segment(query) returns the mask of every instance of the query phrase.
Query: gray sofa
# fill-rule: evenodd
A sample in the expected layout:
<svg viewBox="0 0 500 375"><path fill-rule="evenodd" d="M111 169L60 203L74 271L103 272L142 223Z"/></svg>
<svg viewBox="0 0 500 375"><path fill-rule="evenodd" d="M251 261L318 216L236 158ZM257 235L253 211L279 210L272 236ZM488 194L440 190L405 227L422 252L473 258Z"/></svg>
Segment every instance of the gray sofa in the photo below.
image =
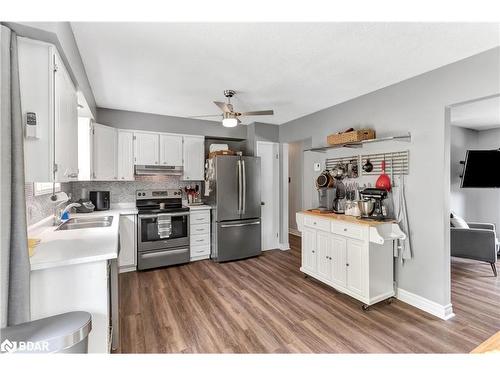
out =
<svg viewBox="0 0 500 375"><path fill-rule="evenodd" d="M470 228L459 228L451 227L451 255L455 257L466 258L490 263L492 269L495 276L497 276L497 271L496 266L498 246L497 243L495 225L488 223L467 223Z"/></svg>

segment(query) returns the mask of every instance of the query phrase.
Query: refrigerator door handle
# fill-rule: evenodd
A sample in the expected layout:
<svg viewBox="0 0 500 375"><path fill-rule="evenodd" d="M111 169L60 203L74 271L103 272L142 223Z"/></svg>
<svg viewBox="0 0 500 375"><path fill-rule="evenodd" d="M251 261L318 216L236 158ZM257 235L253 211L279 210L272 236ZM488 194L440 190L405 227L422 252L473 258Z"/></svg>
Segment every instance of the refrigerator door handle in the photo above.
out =
<svg viewBox="0 0 500 375"><path fill-rule="evenodd" d="M242 212L242 169L241 160L239 160L237 161L238 167L238 214L240 215Z"/></svg>
<svg viewBox="0 0 500 375"><path fill-rule="evenodd" d="M223 224L222 223L221 228L236 227L240 227L254 225L259 225L260 223L260 221L256 221L256 222L247 223L233 224Z"/></svg>
<svg viewBox="0 0 500 375"><path fill-rule="evenodd" d="M243 184L243 189L242 208L242 213L245 214L246 212L246 177L245 160L242 160L242 166Z"/></svg>

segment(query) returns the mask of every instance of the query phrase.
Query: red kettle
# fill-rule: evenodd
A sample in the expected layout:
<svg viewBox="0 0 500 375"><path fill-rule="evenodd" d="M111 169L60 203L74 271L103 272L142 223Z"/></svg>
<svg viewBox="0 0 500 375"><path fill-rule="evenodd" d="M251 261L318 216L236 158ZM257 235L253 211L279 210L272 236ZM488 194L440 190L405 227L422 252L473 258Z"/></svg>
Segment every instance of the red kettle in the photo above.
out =
<svg viewBox="0 0 500 375"><path fill-rule="evenodd" d="M392 190L391 189L391 182L390 178L385 172L386 164L385 160L381 163L382 173L378 178L376 182L376 188L381 189L388 191Z"/></svg>

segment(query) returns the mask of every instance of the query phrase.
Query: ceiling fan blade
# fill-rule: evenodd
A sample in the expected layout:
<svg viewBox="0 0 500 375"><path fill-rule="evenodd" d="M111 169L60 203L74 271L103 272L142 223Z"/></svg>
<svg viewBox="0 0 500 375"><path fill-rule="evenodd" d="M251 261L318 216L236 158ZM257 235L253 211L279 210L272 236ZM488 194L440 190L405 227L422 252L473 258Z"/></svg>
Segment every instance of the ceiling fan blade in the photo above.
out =
<svg viewBox="0 0 500 375"><path fill-rule="evenodd" d="M223 112L232 112L232 108L227 105L229 104L222 102L214 101L214 104L218 106Z"/></svg>
<svg viewBox="0 0 500 375"><path fill-rule="evenodd" d="M274 113L274 111L272 110L263 110L261 111L256 111L244 112L239 115L244 116L250 116L267 115L273 115Z"/></svg>
<svg viewBox="0 0 500 375"><path fill-rule="evenodd" d="M216 117L222 117L222 114L212 114L210 115L202 115L192 116L188 116L188 118L199 118Z"/></svg>

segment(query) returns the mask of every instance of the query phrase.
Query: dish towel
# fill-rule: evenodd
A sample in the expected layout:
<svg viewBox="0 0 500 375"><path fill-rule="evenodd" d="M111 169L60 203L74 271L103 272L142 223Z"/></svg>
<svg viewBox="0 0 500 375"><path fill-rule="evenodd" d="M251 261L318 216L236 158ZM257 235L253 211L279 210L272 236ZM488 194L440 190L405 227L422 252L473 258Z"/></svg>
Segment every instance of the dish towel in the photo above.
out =
<svg viewBox="0 0 500 375"><path fill-rule="evenodd" d="M158 214L157 216L157 220L158 234L160 238L166 238L170 237L172 228L171 225L171 216L167 214Z"/></svg>
<svg viewBox="0 0 500 375"><path fill-rule="evenodd" d="M400 258L402 263L413 258L413 254L411 242L411 237L410 233L408 216L405 193L404 175L401 175L399 179L399 184L397 198L395 198L395 204L396 220L400 228L406 235L406 239L402 240L400 239L396 240L394 251L394 257Z"/></svg>

